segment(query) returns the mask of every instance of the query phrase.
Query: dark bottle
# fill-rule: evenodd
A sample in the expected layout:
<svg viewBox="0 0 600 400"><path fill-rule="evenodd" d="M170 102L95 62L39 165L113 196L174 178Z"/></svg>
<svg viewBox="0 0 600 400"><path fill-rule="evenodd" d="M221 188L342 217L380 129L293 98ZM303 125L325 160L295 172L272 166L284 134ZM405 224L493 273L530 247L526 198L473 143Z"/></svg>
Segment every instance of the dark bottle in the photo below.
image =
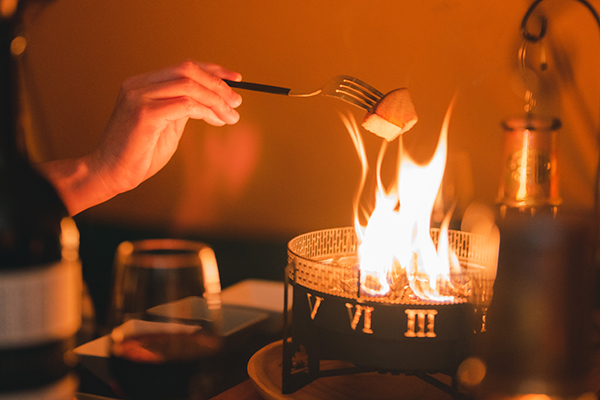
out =
<svg viewBox="0 0 600 400"><path fill-rule="evenodd" d="M77 385L72 370L74 357L69 357L81 319L81 269L78 255L79 233L52 185L36 172L19 146L18 102L16 86L17 81L15 63L11 55L11 43L14 37L15 17L2 16L0 20L0 399L72 400Z"/></svg>
<svg viewBox="0 0 600 400"><path fill-rule="evenodd" d="M561 124L559 119L545 119L536 117L531 113L524 117L511 119L503 122L503 126L505 134L502 173L497 201L500 217L504 218L508 214L525 214L532 215L541 213L555 215L561 202L559 191L556 140L557 132Z"/></svg>
<svg viewBox="0 0 600 400"><path fill-rule="evenodd" d="M494 285L494 293L487 317L487 337L483 356L487 366L487 372L481 388L484 399L523 399L527 398L566 399L586 398L583 394L594 387L588 380L594 348L593 339L592 296L595 271L594 256L596 247L594 219L584 216L573 216L565 210L557 214L509 215L499 223L501 234L497 276Z"/></svg>

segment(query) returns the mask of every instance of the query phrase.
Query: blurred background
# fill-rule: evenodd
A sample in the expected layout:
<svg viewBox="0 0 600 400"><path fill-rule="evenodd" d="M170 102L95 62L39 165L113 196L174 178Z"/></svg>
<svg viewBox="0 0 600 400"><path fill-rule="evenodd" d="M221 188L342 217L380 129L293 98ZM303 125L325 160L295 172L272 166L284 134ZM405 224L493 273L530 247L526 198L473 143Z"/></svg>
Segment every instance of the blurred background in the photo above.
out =
<svg viewBox="0 0 600 400"><path fill-rule="evenodd" d="M123 79L190 59L217 63L243 74L244 80L313 91L338 74L354 75L384 92L408 86L419 117L419 123L406 135L407 147L425 161L431 156L446 111L454 95L456 101L449 128L449 159L462 206L475 200L492 206L498 191L503 141L502 120L523 113L525 92L532 81L525 81L519 67L520 23L531 1L498 2L474 0L361 0L248 1L152 0L57 0L49 5L30 8L25 25L28 47L25 62L28 95L35 118L29 145L35 160L77 157L90 151L102 136ZM294 236L314 230L353 225L352 202L360 177L360 163L339 114L352 113L360 122L365 112L332 98L299 99L242 91L241 121L232 127L214 128L201 121L190 121L175 155L166 168L134 190L78 215L85 276L102 316L114 251L121 240L153 236L200 238L215 247L224 286L248 277L282 280L286 257L286 242ZM541 9L549 19L547 38L544 43L549 65L547 71L535 70L542 49L530 46L532 69L539 73L538 112L562 119L559 141L561 195L565 201L591 205L600 104L600 32L589 12L576 1L547 1ZM364 133L369 154L377 153L380 138ZM539 29L537 11L530 30Z"/></svg>

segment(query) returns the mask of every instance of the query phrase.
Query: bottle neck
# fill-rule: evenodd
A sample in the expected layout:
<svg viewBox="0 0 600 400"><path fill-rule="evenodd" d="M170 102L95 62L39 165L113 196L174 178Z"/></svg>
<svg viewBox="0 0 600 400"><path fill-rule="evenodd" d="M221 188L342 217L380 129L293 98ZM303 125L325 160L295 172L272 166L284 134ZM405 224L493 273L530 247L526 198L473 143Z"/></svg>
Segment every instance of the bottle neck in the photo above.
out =
<svg viewBox="0 0 600 400"><path fill-rule="evenodd" d="M19 122L20 109L19 86L19 76L16 57L14 57L11 48L13 41L16 36L17 29L20 25L21 13L19 12L8 18L0 18L0 162L12 159L20 159L27 162L27 157L24 145L21 140L23 136Z"/></svg>
<svg viewBox="0 0 600 400"><path fill-rule="evenodd" d="M15 19L0 19L0 158L3 159L18 155L22 155L18 145L18 125L17 127L18 105L17 87L18 77L16 71L16 65L11 53L11 43L14 37L15 27Z"/></svg>

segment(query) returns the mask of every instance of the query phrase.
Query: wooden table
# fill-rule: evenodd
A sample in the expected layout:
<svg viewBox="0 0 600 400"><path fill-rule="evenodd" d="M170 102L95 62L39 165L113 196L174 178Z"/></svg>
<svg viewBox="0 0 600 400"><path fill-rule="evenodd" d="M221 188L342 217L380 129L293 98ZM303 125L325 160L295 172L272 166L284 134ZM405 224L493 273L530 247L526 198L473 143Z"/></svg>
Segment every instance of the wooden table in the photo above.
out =
<svg viewBox="0 0 600 400"><path fill-rule="evenodd" d="M212 398L212 400L263 400L260 394L256 390L252 381L249 379L220 394Z"/></svg>
<svg viewBox="0 0 600 400"><path fill-rule="evenodd" d="M228 365L240 367L228 369L228 375L233 375L232 385L229 389L212 398L212 400L265 400L252 380L246 378L246 373L242 374L238 371L246 371L246 366L250 367L249 371L260 384L262 389L265 384L270 384L271 388L272 398L287 400L350 400L372 399L374 394L379 399L400 398L408 400L417 400L430 399L434 400L447 399L451 400L451 396L414 376L390 376L382 374L360 374L348 376L320 378L302 389L290 395L282 395L280 390L281 368L281 362L282 358L281 347L274 343L264 346L266 339L258 343L243 348L248 350L238 357L234 357ZM600 312L596 312L593 319L594 325L592 347L593 354L588 386L593 392L599 391L600 387ZM113 398L108 389L101 391L95 386L89 387L89 381L93 379L83 379L87 376L92 377L95 382L99 378L82 367L82 383L88 383L87 387L81 389L91 389L87 392ZM249 364L247 360L251 355L255 356Z"/></svg>
<svg viewBox="0 0 600 400"><path fill-rule="evenodd" d="M211 400L261 400L265 399L274 400L361 400L377 398L382 400L395 399L418 400L452 400L453 396L426 381L415 376L371 373L363 373L351 375L333 376L320 378L295 392L288 395L281 395L281 346L275 342L256 353L248 365L248 371L251 378L216 396ZM600 365L598 357L594 357L594 361L589 376L588 389L595 393L600 387ZM449 376L439 374L434 377L447 384L451 384Z"/></svg>
<svg viewBox="0 0 600 400"><path fill-rule="evenodd" d="M213 398L213 400L241 399L248 400L325 400L371 400L375 398L382 400L396 400L400 398L407 400L452 400L452 396L436 387L414 376L383 374L372 372L336 375L319 378L312 382L287 395L281 394L282 341L270 343L254 355L248 364L248 371L251 380L247 380L225 392ZM348 365L339 361L328 360L321 363L325 371ZM450 384L450 377L444 376L447 380L446 384Z"/></svg>

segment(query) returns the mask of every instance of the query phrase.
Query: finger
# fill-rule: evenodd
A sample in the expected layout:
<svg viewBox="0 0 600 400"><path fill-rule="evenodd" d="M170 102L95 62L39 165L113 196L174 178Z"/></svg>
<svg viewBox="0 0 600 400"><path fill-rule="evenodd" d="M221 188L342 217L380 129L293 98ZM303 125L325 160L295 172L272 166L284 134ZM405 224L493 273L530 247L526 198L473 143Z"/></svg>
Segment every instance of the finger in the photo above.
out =
<svg viewBox="0 0 600 400"><path fill-rule="evenodd" d="M223 81L223 79L228 79L236 81L241 81L241 74L229 70L217 64L212 64L193 62L188 62L180 65L179 67L184 75L196 80L208 88L221 96L231 107L236 108L242 103L242 97Z"/></svg>
<svg viewBox="0 0 600 400"><path fill-rule="evenodd" d="M214 92L221 97L228 103L230 107L238 107L242 101L242 97L221 80L223 79L241 79L241 75L237 74L215 64L205 64L188 61L176 66L133 77L126 80L123 85L124 91L139 89L152 84L162 83L183 78L188 78L194 80L199 84ZM214 75L213 71L220 75Z"/></svg>
<svg viewBox="0 0 600 400"><path fill-rule="evenodd" d="M209 63L195 62L199 67L217 76L222 79L226 79L236 81L241 81L242 77L240 73L229 70L218 64Z"/></svg>
<svg viewBox="0 0 600 400"><path fill-rule="evenodd" d="M147 120L164 121L172 122L186 118L201 119L212 125L219 126L236 123L239 119L239 114L233 110L235 116L225 119L221 118L214 110L188 97L177 98L158 100L153 100L146 105Z"/></svg>
<svg viewBox="0 0 600 400"><path fill-rule="evenodd" d="M153 85L140 90L145 98L153 100L162 100L171 98L188 97L199 104L209 108L222 120L231 124L236 123L239 119L239 115L222 97L191 79L187 78L177 80Z"/></svg>

